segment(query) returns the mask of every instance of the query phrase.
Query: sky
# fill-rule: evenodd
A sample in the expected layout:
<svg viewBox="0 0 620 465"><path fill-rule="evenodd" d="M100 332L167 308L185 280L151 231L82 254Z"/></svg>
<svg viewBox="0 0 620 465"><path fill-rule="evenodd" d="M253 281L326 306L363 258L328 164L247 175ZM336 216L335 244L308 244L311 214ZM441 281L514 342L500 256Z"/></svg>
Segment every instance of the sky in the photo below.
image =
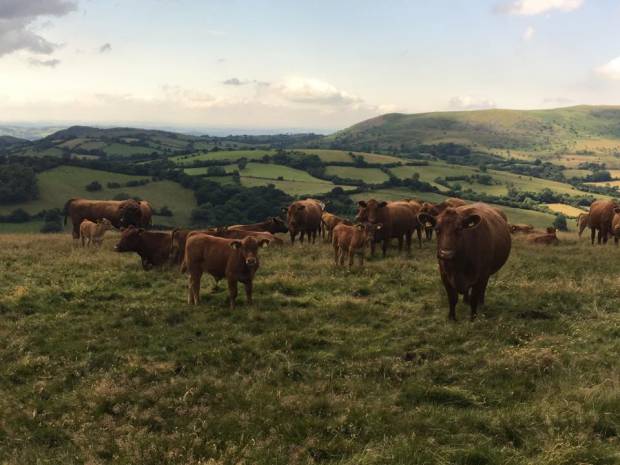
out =
<svg viewBox="0 0 620 465"><path fill-rule="evenodd" d="M161 127L331 132L380 114L495 108L535 109L585 104L620 104L620 0L311 0L0 0L0 123L22 123L118 125Z"/></svg>

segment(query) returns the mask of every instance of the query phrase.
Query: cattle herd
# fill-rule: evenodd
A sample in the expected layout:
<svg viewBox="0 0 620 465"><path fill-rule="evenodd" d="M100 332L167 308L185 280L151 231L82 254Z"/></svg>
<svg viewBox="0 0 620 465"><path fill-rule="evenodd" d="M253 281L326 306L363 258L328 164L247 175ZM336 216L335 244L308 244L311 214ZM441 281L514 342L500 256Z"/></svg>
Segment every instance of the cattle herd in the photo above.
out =
<svg viewBox="0 0 620 465"><path fill-rule="evenodd" d="M408 199L388 202L373 199L358 202L359 210L353 222L326 211L326 205L317 199L297 200L282 210L286 218L272 217L258 223L196 230L176 229L166 232L148 230L153 212L148 202L131 200L119 201L100 201L71 198L65 205L65 225L69 216L73 225L72 233L74 241L81 239L82 246L100 245L107 229L121 229L121 236L115 251L137 253L145 270L170 264L180 266L181 272L189 274L188 304L200 303L200 284L202 275L207 272L218 282L225 278L228 284L230 309L234 309L240 281L245 287L247 303L251 304L253 281L259 266L258 252L261 247L284 244L275 234L289 232L292 245L297 237L302 244L305 238L313 244L321 237L333 245L335 264L353 266L355 255L362 266L368 249L373 256L378 243L385 258L392 240L397 239L399 251L405 247L410 254L414 232L417 236L418 247L422 247L423 234L429 242L435 232L440 276L448 297L450 319L456 320L455 310L459 293L470 307L471 319L475 318L478 308L484 301L488 281L507 261L511 248L511 234L525 234L530 243L547 245L559 243L554 227L540 233L528 224L510 224L502 209L482 203L468 204L461 199L451 198L437 204ZM597 200L577 221L580 236L586 227L590 227L592 245L598 231L598 243L606 243L611 235L617 244L620 237L620 207L612 200Z"/></svg>

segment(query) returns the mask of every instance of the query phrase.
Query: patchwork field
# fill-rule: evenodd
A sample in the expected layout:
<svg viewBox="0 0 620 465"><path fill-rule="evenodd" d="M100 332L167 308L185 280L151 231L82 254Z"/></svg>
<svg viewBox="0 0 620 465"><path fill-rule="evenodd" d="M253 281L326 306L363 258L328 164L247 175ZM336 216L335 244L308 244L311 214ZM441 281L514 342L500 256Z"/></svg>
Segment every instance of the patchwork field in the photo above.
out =
<svg viewBox="0 0 620 465"><path fill-rule="evenodd" d="M367 163L383 164L398 163L403 163L403 159L391 156L372 153L352 151L352 152L341 150L317 149L297 149L297 151L304 153L318 155L325 163L336 162L352 162L353 160L350 153L357 156L361 156Z"/></svg>
<svg viewBox="0 0 620 465"><path fill-rule="evenodd" d="M545 204L550 210L554 212L561 213L568 217L576 217L585 212L586 211L569 205L558 203L552 203L550 204Z"/></svg>
<svg viewBox="0 0 620 465"><path fill-rule="evenodd" d="M388 180L390 177L378 168L360 168L345 166L328 166L326 169L326 174L333 176L338 176L345 179L349 179L360 180L368 184L379 184Z"/></svg>
<svg viewBox="0 0 620 465"><path fill-rule="evenodd" d="M266 155L273 155L276 151L266 150L236 150L234 151L218 151L171 157L170 159L177 164L184 165L190 164L201 161L212 160L226 160L235 161L245 157L249 160L261 159Z"/></svg>
<svg viewBox="0 0 620 465"><path fill-rule="evenodd" d="M7 464L54 463L225 464L447 464L610 464L618 463L620 419L620 372L615 361L620 350L620 297L617 291L620 260L609 260L620 253L614 246L593 247L571 235L561 235L562 245L541 249L516 240L509 262L490 283L486 305L476 322L468 322L466 307L458 306L458 323L447 322L447 302L438 277L434 245L426 243L409 258L391 253L388 259L376 259L351 272L334 268L329 245L264 248L256 281L254 306L241 305L233 314L227 309L225 285L213 292L210 278L203 278L203 305L194 308L185 304L186 280L176 269L142 272L137 256L113 253L113 236L96 252L72 248L69 235L4 236L0 256L0 337L5 343L0 345L0 461Z"/></svg>

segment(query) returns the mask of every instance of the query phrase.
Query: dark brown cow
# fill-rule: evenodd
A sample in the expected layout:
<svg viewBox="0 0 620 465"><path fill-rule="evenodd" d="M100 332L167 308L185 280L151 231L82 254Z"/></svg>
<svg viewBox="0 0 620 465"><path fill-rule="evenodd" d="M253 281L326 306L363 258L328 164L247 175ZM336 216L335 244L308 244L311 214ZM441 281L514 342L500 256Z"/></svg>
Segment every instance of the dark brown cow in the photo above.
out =
<svg viewBox="0 0 620 465"><path fill-rule="evenodd" d="M464 295L464 300L470 304L472 320L476 316L478 305L484 303L486 287L490 276L497 272L507 261L511 248L511 237L507 222L502 217L494 208L482 203L478 203L454 208L448 207L436 218L425 213L419 215L422 222L428 221L436 225L437 239L437 254L441 278L449 298L449 319L456 320L455 310L459 294Z"/></svg>
<svg viewBox="0 0 620 465"><path fill-rule="evenodd" d="M616 207L614 210L614 215L612 219L611 233L614 237L614 242L616 246L617 246L620 239L620 207Z"/></svg>
<svg viewBox="0 0 620 465"><path fill-rule="evenodd" d="M398 239L399 251L402 251L404 240L406 243L407 250L410 254L411 248L411 239L413 232L420 223L417 218L411 206L402 201L398 202L392 202L378 201L373 198L368 201L359 201L358 204L360 208L356 217L356 221L361 222L369 222L375 224L382 224L382 229L376 233L374 241L371 244L371 254L374 255L376 242L382 242L382 253L385 258L390 241L394 238Z"/></svg>
<svg viewBox="0 0 620 465"><path fill-rule="evenodd" d="M585 229L589 224L589 213L580 213L576 220L578 229L578 236L581 237L583 232Z"/></svg>
<svg viewBox="0 0 620 465"><path fill-rule="evenodd" d="M510 227L510 232L513 234L521 233L528 234L533 232L534 231L534 227L533 225L525 224L511 224Z"/></svg>
<svg viewBox="0 0 620 465"><path fill-rule="evenodd" d="M139 203L141 213L140 226L146 228L152 225L152 221L153 211L151 204L147 201L142 200Z"/></svg>
<svg viewBox="0 0 620 465"><path fill-rule="evenodd" d="M591 241L593 245L597 230L598 234L597 240L598 244L602 242L606 244L611 230L614 211L617 206L614 200L596 200L591 205L589 213L589 225L591 229Z"/></svg>
<svg viewBox="0 0 620 465"><path fill-rule="evenodd" d="M353 265L355 255L359 255L359 265L363 266L365 252L366 248L373 239L376 232L382 228L382 225L377 225L369 223L361 224L357 224L353 226L340 223L335 226L332 232L333 234L332 243L334 250L334 257L336 265L344 265L345 256L348 257L348 265L350 269Z"/></svg>
<svg viewBox="0 0 620 465"><path fill-rule="evenodd" d="M237 294L237 283L241 282L245 285L247 304L252 304L252 290L254 277L259 267L258 247L268 245L269 241L265 239L257 239L253 237L247 237L242 240L228 239L216 237L203 233L191 233L187 239L181 272L190 272L189 282L188 303L196 305L200 302L200 283L203 272L211 274L217 282L226 277L228 284L230 309L234 311Z"/></svg>
<svg viewBox="0 0 620 465"><path fill-rule="evenodd" d="M351 226L354 224L351 221L337 216L331 213L323 212L321 218L322 232L322 236L325 238L327 232L327 238L330 243L332 241L333 229L338 225L342 223Z"/></svg>
<svg viewBox="0 0 620 465"><path fill-rule="evenodd" d="M242 225L237 225L229 226L228 229L231 230L259 231L268 232L272 234L280 233L284 233L289 232L285 222L281 219L277 217L269 217L268 219L262 222L258 223Z"/></svg>
<svg viewBox="0 0 620 465"><path fill-rule="evenodd" d="M303 243L304 235L308 235L308 242L311 238L314 244L318 233L320 233L321 225L321 218L324 204L314 199L306 199L298 201L292 203L287 209L282 208L287 214L288 227L291 239L291 243L294 244L296 235L300 233L300 242Z"/></svg>
<svg viewBox="0 0 620 465"><path fill-rule="evenodd" d="M403 204L409 207L412 211L414 215L415 221L415 229L417 234L419 247L420 249L422 246L422 230L426 227L418 221L417 216L420 212L422 207L422 203L416 200L410 199L403 200L394 202L396 204Z"/></svg>
<svg viewBox="0 0 620 465"><path fill-rule="evenodd" d="M141 211L139 203L132 199L121 201L103 201L75 198L67 201L64 207L64 224L67 225L67 217L70 217L73 225L73 229L72 234L74 239L78 239L80 236L79 228L82 221L86 219L94 222L105 218L109 220L115 228L127 227L131 225L138 226L141 224Z"/></svg>
<svg viewBox="0 0 620 465"><path fill-rule="evenodd" d="M551 227L546 229L546 233L536 233L528 235L527 238L528 242L533 244L548 245L559 245L559 240L557 236L557 230Z"/></svg>
<svg viewBox="0 0 620 465"><path fill-rule="evenodd" d="M138 228L131 226L122 231L121 237L114 249L118 252L136 252L141 258L143 269L147 270L155 266L161 266L169 262L171 254L172 244L172 234L168 232L160 232L146 231L142 228Z"/></svg>
<svg viewBox="0 0 620 465"><path fill-rule="evenodd" d="M426 213L434 217L436 217L443 212L446 208L450 207L454 208L465 205L467 204L464 200L457 198L448 198L441 202L437 204L429 202L424 202L421 207L420 210L421 213ZM425 227L426 232L426 236L428 240L432 240L432 238L434 227L428 223Z"/></svg>

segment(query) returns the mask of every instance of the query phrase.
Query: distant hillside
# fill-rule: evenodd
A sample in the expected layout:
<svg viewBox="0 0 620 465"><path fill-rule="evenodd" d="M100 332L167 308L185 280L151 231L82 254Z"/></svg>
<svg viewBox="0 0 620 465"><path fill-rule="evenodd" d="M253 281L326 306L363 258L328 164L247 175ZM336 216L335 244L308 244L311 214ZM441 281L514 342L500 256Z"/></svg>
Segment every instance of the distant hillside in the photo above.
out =
<svg viewBox="0 0 620 465"><path fill-rule="evenodd" d="M620 106L576 106L574 107L546 110L504 110L498 109L474 111L425 113L421 114L388 114L364 121L325 138L323 144L354 150L395 150L427 144L452 142L475 148L504 153L509 150L547 154L560 151L587 151L590 147L587 142L591 140L593 147L604 147L609 150L620 149Z"/></svg>
<svg viewBox="0 0 620 465"><path fill-rule="evenodd" d="M2 135L1 137L0 135L0 148L6 148L21 144L27 143L29 142L25 139L20 138L6 135Z"/></svg>

